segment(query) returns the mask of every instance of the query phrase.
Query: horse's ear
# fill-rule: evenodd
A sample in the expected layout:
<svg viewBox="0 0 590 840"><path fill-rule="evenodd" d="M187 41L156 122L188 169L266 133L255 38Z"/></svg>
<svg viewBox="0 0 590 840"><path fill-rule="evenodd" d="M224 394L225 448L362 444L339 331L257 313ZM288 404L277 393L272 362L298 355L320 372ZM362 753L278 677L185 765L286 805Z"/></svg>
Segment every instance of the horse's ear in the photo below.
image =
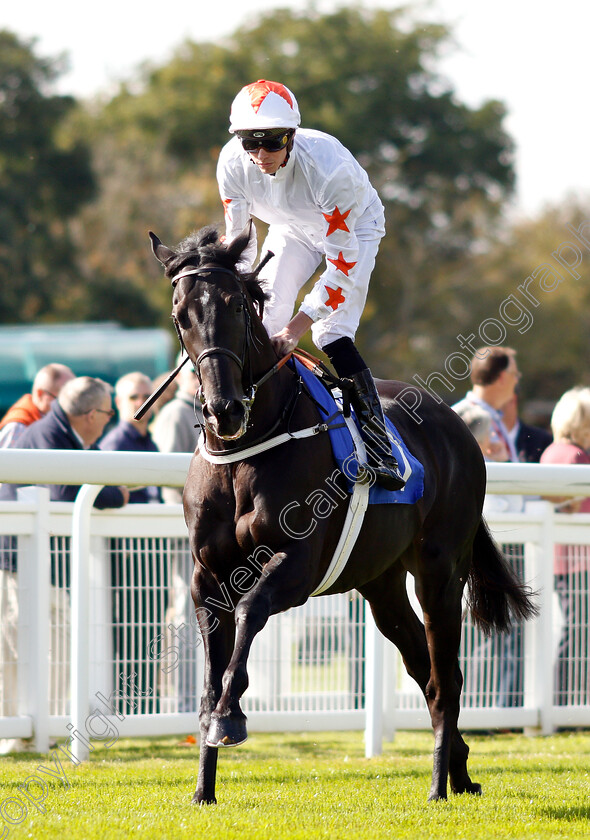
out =
<svg viewBox="0 0 590 840"><path fill-rule="evenodd" d="M242 253L249 243L252 233L253 221L251 218L240 234L237 235L227 246L227 253L237 262Z"/></svg>
<svg viewBox="0 0 590 840"><path fill-rule="evenodd" d="M176 256L175 252L163 244L159 238L151 231L149 231L152 246L152 250L156 258L165 266L170 260Z"/></svg>

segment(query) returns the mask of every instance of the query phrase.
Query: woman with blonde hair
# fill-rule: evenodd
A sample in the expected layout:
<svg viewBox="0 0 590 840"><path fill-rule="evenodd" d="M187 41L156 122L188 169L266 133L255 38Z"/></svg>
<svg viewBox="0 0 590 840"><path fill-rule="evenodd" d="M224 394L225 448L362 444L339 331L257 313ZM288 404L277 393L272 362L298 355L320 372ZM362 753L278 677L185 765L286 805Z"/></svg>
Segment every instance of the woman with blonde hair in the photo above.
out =
<svg viewBox="0 0 590 840"><path fill-rule="evenodd" d="M588 657L589 641L588 616L589 602L588 545L560 545L555 548L554 564L555 586L563 616L563 628L559 644L555 678L555 702L559 705L587 703L590 696L590 671ZM564 393L555 406L551 420L551 424L554 440L541 455L540 462L544 464L590 464L590 387L576 387ZM559 511L590 513L590 497L559 504Z"/></svg>

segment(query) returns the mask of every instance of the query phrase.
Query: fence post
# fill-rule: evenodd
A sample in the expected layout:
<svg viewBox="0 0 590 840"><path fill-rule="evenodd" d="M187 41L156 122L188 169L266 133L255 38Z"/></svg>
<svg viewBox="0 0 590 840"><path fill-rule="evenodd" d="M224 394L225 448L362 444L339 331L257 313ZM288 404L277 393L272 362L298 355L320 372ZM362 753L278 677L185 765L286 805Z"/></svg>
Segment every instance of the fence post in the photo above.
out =
<svg viewBox="0 0 590 840"><path fill-rule="evenodd" d="M526 503L525 511L541 518L541 538L539 543L529 543L525 545L525 580L538 594L539 615L525 624L524 650L528 652L528 656L525 660L525 705L537 709L539 717L539 729L524 729L532 734L539 731L544 735L551 734L554 730L552 717L553 703L553 675L554 669L553 644L553 573L555 542L554 529L554 512L553 505L546 501L530 501Z"/></svg>
<svg viewBox="0 0 590 840"><path fill-rule="evenodd" d="M365 664L366 673L365 688L365 757L369 758L382 753L383 719L383 637L377 627L370 609L365 610L365 649L366 653Z"/></svg>
<svg viewBox="0 0 590 840"><path fill-rule="evenodd" d="M25 637L28 641L28 651L26 657L28 668L25 705L26 711L33 718L34 745L37 752L47 752L49 748L49 649L50 627L49 605L50 557L49 489L43 487L27 486L17 490L17 500L35 504L34 528L31 538L31 551L24 563L18 562L19 622L19 639ZM23 625L20 618L28 618L29 630L27 635L21 632ZM29 593L26 606L21 601L22 593ZM23 683L19 675L19 687ZM19 713L21 707L19 695Z"/></svg>
<svg viewBox="0 0 590 840"><path fill-rule="evenodd" d="M386 741L393 741L396 733L396 702L399 654L396 647L388 640L384 640L384 659L383 668L384 674L383 681L384 685L383 726L383 735Z"/></svg>
<svg viewBox="0 0 590 840"><path fill-rule="evenodd" d="M90 520L94 502L102 488L102 485L83 485L78 492L74 505L72 524L71 562L71 715L72 731L85 731L85 725L90 712L89 689L89 663L90 659L89 640L89 572L90 542ZM90 751L81 738L74 738L69 749L77 763L87 759Z"/></svg>

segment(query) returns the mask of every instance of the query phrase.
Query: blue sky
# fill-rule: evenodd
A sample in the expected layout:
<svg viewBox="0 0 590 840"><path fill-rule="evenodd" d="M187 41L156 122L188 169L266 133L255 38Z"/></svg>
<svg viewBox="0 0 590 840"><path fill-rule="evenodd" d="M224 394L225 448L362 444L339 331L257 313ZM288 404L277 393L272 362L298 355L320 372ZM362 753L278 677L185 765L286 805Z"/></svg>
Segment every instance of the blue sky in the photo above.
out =
<svg viewBox="0 0 590 840"><path fill-rule="evenodd" d="M517 194L513 211L517 215L535 215L546 204L561 201L573 191L590 201L590 165L589 160L590 110L587 104L588 76L587 52L590 29L590 3L578 0L563 0L553 5L531 0L434 0L414 5L415 16L451 24L458 47L441 65L462 99L473 106L488 98L499 98L508 104L509 116L506 124L517 145ZM224 0L222 5L195 0L172 0L153 4L144 0L105 0L89 6L76 0L26 0L20 3L0 3L0 27L9 29L24 37L38 37L38 51L49 56L64 51L70 55L71 70L61 81L60 90L82 97L109 91L117 81L128 78L142 61L163 62L186 37L199 41L219 39L258 12L284 6L304 10L306 1L254 0ZM395 8L400 3L383 1L359 4L368 7ZM322 12L344 3L319 1L314 4Z"/></svg>

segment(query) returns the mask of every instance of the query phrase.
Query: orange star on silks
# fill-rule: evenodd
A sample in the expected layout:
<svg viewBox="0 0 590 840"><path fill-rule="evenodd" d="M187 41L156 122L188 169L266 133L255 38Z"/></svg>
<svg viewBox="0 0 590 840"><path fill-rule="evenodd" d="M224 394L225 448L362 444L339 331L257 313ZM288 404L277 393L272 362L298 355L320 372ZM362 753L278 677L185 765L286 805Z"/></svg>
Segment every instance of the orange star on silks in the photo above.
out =
<svg viewBox="0 0 590 840"><path fill-rule="evenodd" d="M332 308L335 312L341 302L342 304L345 300L345 297L343 296L341 286L336 289L326 286L325 288L328 293L328 298L325 302L325 305Z"/></svg>
<svg viewBox="0 0 590 840"><path fill-rule="evenodd" d="M229 206L232 201L231 197L226 199L222 199L222 203L224 206L224 214L227 215L229 214Z"/></svg>
<svg viewBox="0 0 590 840"><path fill-rule="evenodd" d="M328 261L332 263L337 269L347 276L348 276L350 270L356 265L356 261L354 262L345 262L342 251L340 251L337 259L328 258Z"/></svg>
<svg viewBox="0 0 590 840"><path fill-rule="evenodd" d="M351 209L342 214L337 205L331 214L322 214L328 223L328 229L326 235L327 237L338 230L342 230L346 232L350 232L345 222L346 219L350 213Z"/></svg>

